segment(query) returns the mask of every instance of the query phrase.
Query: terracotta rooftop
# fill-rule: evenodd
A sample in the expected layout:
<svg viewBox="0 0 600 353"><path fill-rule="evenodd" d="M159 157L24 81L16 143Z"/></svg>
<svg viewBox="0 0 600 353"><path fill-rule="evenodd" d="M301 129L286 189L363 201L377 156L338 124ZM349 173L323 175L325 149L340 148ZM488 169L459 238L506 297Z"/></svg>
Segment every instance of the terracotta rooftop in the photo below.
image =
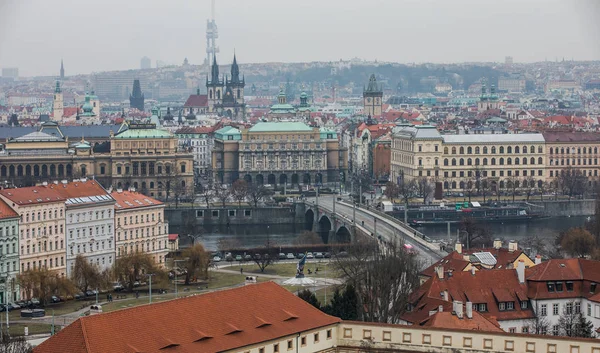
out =
<svg viewBox="0 0 600 353"><path fill-rule="evenodd" d="M128 209L161 205L164 203L148 196L144 195L140 193L128 191L114 191L110 194L116 201L115 207L116 211L124 209Z"/></svg>
<svg viewBox="0 0 600 353"><path fill-rule="evenodd" d="M430 316L421 323L421 326L428 327L432 327L446 329L458 329L477 330L493 332L504 332L500 327L496 320L492 318L487 318L475 311L472 312L472 318L467 318L463 310L463 318L460 318L451 312L444 311L446 312L438 312Z"/></svg>
<svg viewBox="0 0 600 353"><path fill-rule="evenodd" d="M206 95L190 95L184 105L185 108L194 107L192 108L199 107L208 107L208 96Z"/></svg>
<svg viewBox="0 0 600 353"><path fill-rule="evenodd" d="M84 180L82 181L76 181L64 183L59 183L57 184L51 183L46 186L49 189L56 190L60 195L66 199L80 198L84 197L97 196L109 196L109 193L95 180Z"/></svg>
<svg viewBox="0 0 600 353"><path fill-rule="evenodd" d="M600 134L593 132L549 132L547 131L542 133L547 143L550 142L595 142L600 141Z"/></svg>
<svg viewBox="0 0 600 353"><path fill-rule="evenodd" d="M59 194L56 190L50 189L43 186L34 186L32 187L28 187L0 190L0 195L13 202L15 205L20 206L44 203L58 202L65 201L65 198Z"/></svg>
<svg viewBox="0 0 600 353"><path fill-rule="evenodd" d="M0 199L0 219L5 219L9 218L20 217L4 200Z"/></svg>
<svg viewBox="0 0 600 353"><path fill-rule="evenodd" d="M429 277L433 277L435 273L435 268L438 266L443 266L445 271L451 270L454 271L462 271L471 263L464 259L462 255L455 251L454 251L449 254L440 260L430 266L424 270L419 274Z"/></svg>
<svg viewBox="0 0 600 353"><path fill-rule="evenodd" d="M516 270L508 269L500 269L496 270L480 271L453 272L451 276L447 276L442 279L432 275L417 291L412 294L410 299L413 309L403 315L403 320L413 323L421 322L429 316L429 311L434 310L440 304L451 307L453 301L471 302L475 304L486 304L487 310L481 314L487 317L495 317L498 321L507 320L524 319L534 317L531 309L521 309L519 301L528 300L526 285L519 282ZM498 302L514 302L514 310L501 311L498 306ZM448 300L442 297L444 292L448 292Z"/></svg>
<svg viewBox="0 0 600 353"><path fill-rule="evenodd" d="M300 332L335 324L342 320L323 313L319 310L273 282L257 284L178 299L80 318L34 349L34 353L45 353L68 352L72 353L137 352L156 353L166 351L182 353L200 352L205 353L230 351L237 348L268 341Z"/></svg>

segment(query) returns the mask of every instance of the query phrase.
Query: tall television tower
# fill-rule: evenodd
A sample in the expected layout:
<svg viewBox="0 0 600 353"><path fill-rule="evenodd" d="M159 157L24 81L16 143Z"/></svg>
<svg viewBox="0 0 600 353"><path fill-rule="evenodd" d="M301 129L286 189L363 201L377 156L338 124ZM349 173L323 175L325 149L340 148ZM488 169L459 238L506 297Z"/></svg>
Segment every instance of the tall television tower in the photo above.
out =
<svg viewBox="0 0 600 353"><path fill-rule="evenodd" d="M206 64L210 65L212 58L215 54L219 52L219 48L216 45L216 40L218 37L218 31L217 26L215 20L215 0L211 0L211 18L207 20L206 38L207 42L206 51L207 56L206 59Z"/></svg>

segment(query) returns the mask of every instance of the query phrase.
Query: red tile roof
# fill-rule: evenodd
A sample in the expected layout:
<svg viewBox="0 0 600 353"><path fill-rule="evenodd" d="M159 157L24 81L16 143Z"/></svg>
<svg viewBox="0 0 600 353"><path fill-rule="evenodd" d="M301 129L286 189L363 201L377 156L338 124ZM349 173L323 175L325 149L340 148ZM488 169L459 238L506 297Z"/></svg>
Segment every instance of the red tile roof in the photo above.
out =
<svg viewBox="0 0 600 353"><path fill-rule="evenodd" d="M600 288L593 289L591 283L600 283L600 261L596 261L576 258L577 259L553 259L542 263L526 270L525 275L527 281L528 291L528 297L536 299L580 298L588 298L594 301L600 300L599 292ZM554 282L556 287L556 282L562 283L562 290L548 291L548 282ZM573 287L570 291L566 287L566 282L571 282Z"/></svg>
<svg viewBox="0 0 600 353"><path fill-rule="evenodd" d="M435 268L438 266L443 266L445 271L451 270L460 272L464 270L470 263L469 261L465 260L463 256L457 252L455 250L449 254L424 270L419 274L429 277L433 277L435 273Z"/></svg>
<svg viewBox="0 0 600 353"><path fill-rule="evenodd" d="M168 236L168 240L170 241L174 241L178 239L179 237L179 235L177 234L169 234Z"/></svg>
<svg viewBox="0 0 600 353"><path fill-rule="evenodd" d="M55 190L62 196L66 199L71 198L85 197L103 195L108 195L108 193L97 181L93 180L87 180L83 181L76 181L65 183L60 183L56 184L52 183L45 186L49 189Z"/></svg>
<svg viewBox="0 0 600 353"><path fill-rule="evenodd" d="M208 96L206 95L190 95L184 105L184 108L188 108L193 107L191 108L204 107L208 107Z"/></svg>
<svg viewBox="0 0 600 353"><path fill-rule="evenodd" d="M496 320L492 318L487 318L475 311L473 311L471 319L467 318L463 310L463 319L459 318L451 312L438 312L424 320L421 325L425 327L432 327L446 329L461 329L476 330L492 332L504 332L500 327Z"/></svg>
<svg viewBox="0 0 600 353"><path fill-rule="evenodd" d="M50 189L43 186L36 186L32 187L29 187L0 190L0 194L17 205L20 206L34 204L44 203L65 201L65 198L59 194L56 190Z"/></svg>
<svg viewBox="0 0 600 353"><path fill-rule="evenodd" d="M144 195L140 193L128 191L114 191L110 194L116 201L115 207L116 211L124 209L130 209L135 208L156 206L164 204L162 202L148 196Z"/></svg>
<svg viewBox="0 0 600 353"><path fill-rule="evenodd" d="M501 247L497 249L492 247L493 248L486 248L462 250L464 254L470 254L482 252L489 252L495 257L497 262L495 268L499 269L506 268L512 268L512 265L523 252L523 251L519 249L514 251L510 251L506 248Z"/></svg>
<svg viewBox="0 0 600 353"><path fill-rule="evenodd" d="M34 353L48 353L65 352L76 353L163 352L166 347L170 351L182 353L201 352L206 353L227 351L295 334L301 332L338 323L340 319L327 315L273 282L267 282L232 289L115 311L108 313L80 318L34 349Z"/></svg>
<svg viewBox="0 0 600 353"><path fill-rule="evenodd" d="M0 199L0 219L5 219L9 218L20 217L4 200Z"/></svg>
<svg viewBox="0 0 600 353"><path fill-rule="evenodd" d="M527 297L527 290L525 284L520 284L515 270L508 269L500 270L476 271L473 275L470 271L464 272L453 272L452 276L447 276L443 279L433 276L411 295L411 302L413 310L404 314L402 318L407 322L418 323L428 317L429 311L434 310L440 303L451 308L452 301L458 300L464 303L469 301L475 304L487 304L487 311L481 314L487 317L495 317L498 321L533 318L533 312L529 309L520 309L519 300ZM514 301L514 310L500 311L498 307L498 301ZM443 300L441 293L448 292L448 301Z"/></svg>

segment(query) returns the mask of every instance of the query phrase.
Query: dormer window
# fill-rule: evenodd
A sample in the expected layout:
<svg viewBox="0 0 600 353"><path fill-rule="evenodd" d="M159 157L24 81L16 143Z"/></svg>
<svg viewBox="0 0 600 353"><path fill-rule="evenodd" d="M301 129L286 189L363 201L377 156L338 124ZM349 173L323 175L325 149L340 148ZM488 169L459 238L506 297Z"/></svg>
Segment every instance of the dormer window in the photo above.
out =
<svg viewBox="0 0 600 353"><path fill-rule="evenodd" d="M572 281L568 281L567 283L566 281L566 290L570 292L572 292L574 286Z"/></svg>
<svg viewBox="0 0 600 353"><path fill-rule="evenodd" d="M547 282L547 288L548 292L555 292L555 286L554 282Z"/></svg>
<svg viewBox="0 0 600 353"><path fill-rule="evenodd" d="M563 290L563 283L561 282L557 282L555 283L556 289L557 292L562 292Z"/></svg>

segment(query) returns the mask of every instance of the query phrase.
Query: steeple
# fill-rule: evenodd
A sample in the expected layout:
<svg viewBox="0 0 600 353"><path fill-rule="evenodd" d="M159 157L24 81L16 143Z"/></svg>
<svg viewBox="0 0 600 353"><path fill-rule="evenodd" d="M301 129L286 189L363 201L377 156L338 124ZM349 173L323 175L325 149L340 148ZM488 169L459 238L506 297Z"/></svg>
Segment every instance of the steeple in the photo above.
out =
<svg viewBox="0 0 600 353"><path fill-rule="evenodd" d="M216 58L216 55L213 55L213 63L211 69L211 84L215 85L220 83L219 76L219 69Z"/></svg>
<svg viewBox="0 0 600 353"><path fill-rule="evenodd" d="M369 81L369 83L367 87L366 92L379 92L381 91L377 84L376 78L374 74L371 74Z"/></svg>
<svg viewBox="0 0 600 353"><path fill-rule="evenodd" d="M231 79L230 83L232 83L236 84L240 82L239 73L239 69L236 58L236 54L234 52L233 64L232 62L231 71Z"/></svg>
<svg viewBox="0 0 600 353"><path fill-rule="evenodd" d="M56 94L61 93L60 82L58 79L56 82L55 91Z"/></svg>
<svg viewBox="0 0 600 353"><path fill-rule="evenodd" d="M134 79L133 87L133 91L130 95L130 107L135 108L141 111L144 111L144 95L141 90L140 80L138 79Z"/></svg>
<svg viewBox="0 0 600 353"><path fill-rule="evenodd" d="M62 58L61 61L60 76L61 80L64 80L64 66Z"/></svg>
<svg viewBox="0 0 600 353"><path fill-rule="evenodd" d="M482 80L482 86L480 100L487 100L488 96L487 97L486 86L487 81L484 77Z"/></svg>

